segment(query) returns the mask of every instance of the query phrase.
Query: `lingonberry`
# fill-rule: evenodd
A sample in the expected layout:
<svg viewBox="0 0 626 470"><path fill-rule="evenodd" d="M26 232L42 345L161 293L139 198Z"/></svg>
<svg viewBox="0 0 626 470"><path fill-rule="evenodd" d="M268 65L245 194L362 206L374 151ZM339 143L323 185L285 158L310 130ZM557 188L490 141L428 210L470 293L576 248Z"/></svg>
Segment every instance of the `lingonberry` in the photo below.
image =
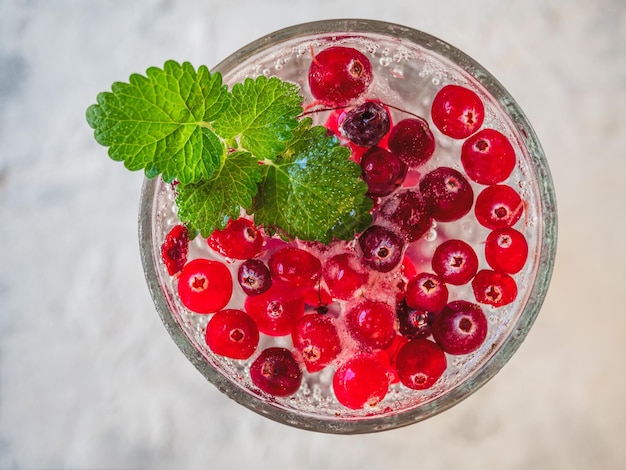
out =
<svg viewBox="0 0 626 470"><path fill-rule="evenodd" d="M248 359L255 351L259 341L259 332L256 324L252 318L242 310L234 309L228 309L219 311L212 316L207 325L205 335L206 343L214 353L227 357L235 359Z"/></svg>
<svg viewBox="0 0 626 470"><path fill-rule="evenodd" d="M270 272L267 266L260 259L248 259L241 264L238 269L238 281L242 289L247 295L251 296L260 294L266 291L271 287L272 283Z"/></svg>
<svg viewBox="0 0 626 470"><path fill-rule="evenodd" d="M181 271L187 260L189 240L188 235L188 229L183 224L178 224L169 231L161 247L161 256L170 276L174 275Z"/></svg>
<svg viewBox="0 0 626 470"><path fill-rule="evenodd" d="M356 355L339 366L333 377L333 389L335 396L340 403L349 408L354 409L361 409L366 407L374 407L386 396L389 384L389 380L384 366L373 356L361 355Z"/></svg>
<svg viewBox="0 0 626 470"><path fill-rule="evenodd" d="M368 279L368 272L353 253L342 253L332 257L325 262L323 270L323 277L331 295L338 299L347 300L357 294L359 289L367 283Z"/></svg>
<svg viewBox="0 0 626 470"><path fill-rule="evenodd" d="M488 270L480 270L472 280L471 284L477 302L492 305L496 307L500 307L509 304L514 301L517 296L517 286L515 281L511 276L506 273Z"/></svg>
<svg viewBox="0 0 626 470"><path fill-rule="evenodd" d="M487 262L494 270L512 274L519 272L523 268L528 256L528 245L524 235L520 232L512 228L503 228L492 231L487 237L485 244L485 257Z"/></svg>
<svg viewBox="0 0 626 470"><path fill-rule="evenodd" d="M308 72L308 81L311 93L316 99L330 106L345 106L366 92L373 80L372 68L369 59L356 49L342 46L333 46L319 52L313 59Z"/></svg>
<svg viewBox="0 0 626 470"><path fill-rule="evenodd" d="M274 396L288 396L293 394L299 389L302 379L302 372L292 353L288 349L280 347L270 347L263 350L250 366L250 376L253 383L261 390Z"/></svg>
<svg viewBox="0 0 626 470"><path fill-rule="evenodd" d="M274 253L270 258L268 264L273 279L278 279L294 286L310 286L314 285L321 275L321 263L317 257L305 250L292 246L288 246Z"/></svg>
<svg viewBox="0 0 626 470"><path fill-rule="evenodd" d="M298 354L301 358L307 370L312 373L320 371L334 360L342 350L341 342L333 319L326 315L315 313L311 313L303 316L296 322L292 331L292 338L294 347Z"/></svg>
<svg viewBox="0 0 626 470"><path fill-rule="evenodd" d="M389 132L390 126L390 119L388 111L381 103L372 101L368 101L347 112L343 120L340 125L340 130L350 141L359 146L366 147L372 147L378 144L383 137Z"/></svg>
<svg viewBox="0 0 626 470"><path fill-rule="evenodd" d="M436 342L445 352L455 355L467 354L476 350L482 345L486 337L488 330L488 325L486 317L480 306L476 304L463 300L456 300L448 304L440 313L436 315L432 325L432 331L433 337Z"/></svg>
<svg viewBox="0 0 626 470"><path fill-rule="evenodd" d="M285 284L275 282L268 290L258 295L247 297L244 303L244 309L256 322L260 332L264 333L271 336L280 336L290 334L295 321L304 313L304 300L299 290Z"/></svg>
<svg viewBox="0 0 626 470"><path fill-rule="evenodd" d="M434 316L434 312L430 312L422 309L416 309L409 307L404 299L396 305L396 314L398 321L398 330L401 335L407 338L414 339L412 338L428 337L431 333L431 327Z"/></svg>
<svg viewBox="0 0 626 470"><path fill-rule="evenodd" d="M486 228L495 229L509 227L513 226L520 218L523 212L524 206L523 202L519 194L512 188L506 185L496 184L498 185L489 186L479 193L476 199L474 211L477 221Z"/></svg>
<svg viewBox="0 0 626 470"><path fill-rule="evenodd" d="M378 218L389 222L395 226L409 243L419 239L431 228L433 219L427 207L426 201L422 194L419 190L411 189L401 189L392 194L380 207L378 211Z"/></svg>
<svg viewBox="0 0 626 470"><path fill-rule="evenodd" d="M212 313L224 308L230 300L232 295L233 285L231 274L227 267L222 262L199 258L186 263L179 276L177 288L180 300L188 309L200 314Z"/></svg>
<svg viewBox="0 0 626 470"><path fill-rule="evenodd" d="M405 300L407 305L414 309L420 309L432 312L439 312L448 303L448 290L444 281L438 275L431 273L423 272L410 279L406 287Z"/></svg>
<svg viewBox="0 0 626 470"><path fill-rule="evenodd" d="M436 248L432 258L432 267L436 274L445 282L454 285L463 285L470 281L476 273L478 268L478 258L473 248L467 243L458 239L452 239L444 242Z"/></svg>
<svg viewBox="0 0 626 470"><path fill-rule="evenodd" d="M416 168L427 162L433 154L435 149L435 139L426 121L420 118L408 118L398 122L391 130L389 135L388 146L390 151L397 155L399 159L411 168Z"/></svg>
<svg viewBox="0 0 626 470"><path fill-rule="evenodd" d="M404 243L403 239L396 233L380 225L371 225L358 238L359 245L365 262L373 269L380 272L389 272L399 265L403 257Z"/></svg>
<svg viewBox="0 0 626 470"><path fill-rule="evenodd" d="M431 108L431 115L433 122L442 133L450 137L457 139L462 139L468 137L479 129L483 122L484 118L484 107L482 102L476 93L466 88L456 85L446 85L437 94L434 99Z"/></svg>
<svg viewBox="0 0 626 470"><path fill-rule="evenodd" d="M378 147L373 147L362 155L360 163L362 171L362 178L368 185L368 195L378 197L389 195L403 182L407 172L407 167L397 156L385 149Z"/></svg>
<svg viewBox="0 0 626 470"><path fill-rule="evenodd" d="M388 348L396 334L395 329L395 315L392 309L385 303L367 300L363 300L352 306L345 313L346 325L351 335L361 344L369 348L378 349Z"/></svg>
<svg viewBox="0 0 626 470"><path fill-rule="evenodd" d="M244 260L254 257L261 252L264 242L264 238L262 232L249 219L243 218L229 220L226 226L223 230L215 230L207 240L208 245L214 250L227 258L231 258Z"/></svg>
<svg viewBox="0 0 626 470"><path fill-rule="evenodd" d="M472 206L474 197L472 187L465 177L458 171L452 168L446 167L440 167L425 175L419 182L419 189L424 196L428 208L433 218L438 221L443 222L447 222L454 221L459 219L469 212Z"/></svg>
<svg viewBox="0 0 626 470"><path fill-rule="evenodd" d="M446 356L442 348L432 341L422 338L418 338L407 342L399 351L396 360L396 367L400 380L406 387L417 390L423 390L432 387L443 374L447 367L447 361Z"/></svg>
<svg viewBox="0 0 626 470"><path fill-rule="evenodd" d="M491 185L502 182L508 178L515 167L516 161L515 151L507 138L503 134L496 130L487 128L480 131L468 138L463 144L461 152L461 162L465 171L470 179L478 183L486 185Z"/></svg>

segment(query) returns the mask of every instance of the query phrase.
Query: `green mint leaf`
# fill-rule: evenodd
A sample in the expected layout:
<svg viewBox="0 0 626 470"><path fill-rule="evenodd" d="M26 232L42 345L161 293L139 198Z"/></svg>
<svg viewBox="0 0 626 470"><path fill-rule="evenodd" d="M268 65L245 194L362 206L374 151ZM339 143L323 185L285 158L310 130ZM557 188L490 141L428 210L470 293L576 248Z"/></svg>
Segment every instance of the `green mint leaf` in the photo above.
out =
<svg viewBox="0 0 626 470"><path fill-rule="evenodd" d="M115 161L122 161L129 170L144 169L147 177L153 177L160 173L165 181L177 179L184 184L208 178L221 166L226 154L225 144L210 128L210 124L229 106L230 96L219 74L211 74L204 65L196 71L191 64L167 61L162 69L154 67L148 69L145 76L133 74L127 83L115 82L111 92L99 93L96 104L89 107L86 114L87 121L94 130L95 139L101 144L109 147L109 156Z"/></svg>
<svg viewBox="0 0 626 470"><path fill-rule="evenodd" d="M357 164L349 159L350 151L341 145L335 137L328 136L325 128L321 126L311 127L311 119L302 119L301 124L285 152L263 166L264 174L253 208L255 223L264 225L269 228L278 227L291 236L307 240L317 240L328 244L333 238L349 239L357 232L364 230L371 222L370 210L372 206L371 200L365 195L367 187L360 177L361 169Z"/></svg>
<svg viewBox="0 0 626 470"><path fill-rule="evenodd" d="M235 219L239 217L242 209L249 209L258 190L257 184L261 181L262 175L257 159L247 152L236 152L227 156L223 165L210 179L188 184L178 184L177 189L177 196L178 216L181 221L199 230L203 237L207 237L216 229L223 229L229 218Z"/></svg>
<svg viewBox="0 0 626 470"><path fill-rule="evenodd" d="M242 148L250 152L260 160L270 159L285 150L285 143L292 139L292 132L298 125L297 116L302 113L302 103L303 99L299 94L299 87L295 84L282 81L276 77L268 78L263 75L253 80L249 78L242 83L235 84L231 91L232 95L230 106L214 123L214 130L225 139L239 138L239 143Z"/></svg>

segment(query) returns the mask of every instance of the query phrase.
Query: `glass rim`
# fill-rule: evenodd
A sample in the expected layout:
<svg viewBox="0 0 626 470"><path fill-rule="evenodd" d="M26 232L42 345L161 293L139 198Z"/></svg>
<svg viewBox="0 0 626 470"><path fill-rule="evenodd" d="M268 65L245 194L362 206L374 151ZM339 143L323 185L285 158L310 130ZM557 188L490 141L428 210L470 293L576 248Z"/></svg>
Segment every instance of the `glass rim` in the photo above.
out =
<svg viewBox="0 0 626 470"><path fill-rule="evenodd" d="M155 251L152 227L157 179L145 179L142 187L139 214L139 236L141 259L147 284L157 311L168 332L181 351L206 379L234 401L261 415L278 422L302 429L335 434L355 434L381 431L401 427L424 420L448 409L471 395L494 376L515 353L527 335L543 304L552 274L556 252L557 228L556 197L548 164L539 140L525 115L506 89L480 64L460 50L437 37L405 26L376 20L356 19L334 19L304 23L277 30L242 47L211 69L225 74L243 61L281 42L307 36L326 34L377 34L405 40L427 49L453 62L480 83L502 107L516 129L527 149L538 184L538 191L542 221L542 232L539 241L538 269L528 300L511 331L494 354L477 370L459 385L431 401L414 408L385 415L362 418L335 418L297 414L269 403L251 394L214 369L193 346L172 314L165 294L160 286L157 271L158 255Z"/></svg>

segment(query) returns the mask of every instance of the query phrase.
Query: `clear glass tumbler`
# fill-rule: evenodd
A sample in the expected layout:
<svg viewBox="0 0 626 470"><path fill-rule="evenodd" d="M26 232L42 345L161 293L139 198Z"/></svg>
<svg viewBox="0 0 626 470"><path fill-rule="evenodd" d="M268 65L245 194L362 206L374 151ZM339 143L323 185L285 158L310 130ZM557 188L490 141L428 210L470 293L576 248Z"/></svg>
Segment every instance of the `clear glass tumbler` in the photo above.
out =
<svg viewBox="0 0 626 470"><path fill-rule="evenodd" d="M158 313L170 335L183 353L210 382L235 401L266 417L295 427L322 432L347 434L380 431L416 423L449 408L470 395L497 373L515 352L528 333L540 309L549 285L556 249L557 223L555 196L547 162L538 139L519 106L491 74L467 55L440 39L404 26L377 21L344 19L314 22L290 27L265 36L240 49L212 69L221 73L225 83L230 85L258 75L276 76L299 84L307 103L311 101L307 78L312 53L333 45L355 47L370 58L376 79L372 94L395 109L407 109L432 123L428 110L434 94L446 84L458 84L474 90L485 103L485 125L498 129L509 138L515 149L518 162L508 182L525 200L524 216L517 226L528 241L529 253L525 268L515 276L519 292L515 301L504 307L483 306L489 322L488 336L481 348L471 354L447 357L449 366L444 375L433 387L422 391L411 390L397 383L391 385L387 397L374 407L353 411L339 404L332 394L332 368L315 374L305 374L302 385L296 394L284 398L269 396L256 388L249 379L247 371L251 361L230 360L214 354L205 344L204 337L207 316L188 311L177 298L176 281L169 276L160 258L160 247L168 230L177 223L173 188L159 179L146 179L142 190L139 227L142 260L148 285ZM457 166L461 143L436 133L438 152L431 165ZM485 238L486 230L471 223L459 223L446 236L460 236L479 247ZM443 223L426 234L425 251L436 244ZM264 342L290 347L290 337L262 338ZM461 297L471 295L470 287L451 288L451 296ZM192 254L206 248L205 240L195 240L190 248ZM323 124L330 110L311 114L317 124ZM482 189L473 183L476 194Z"/></svg>

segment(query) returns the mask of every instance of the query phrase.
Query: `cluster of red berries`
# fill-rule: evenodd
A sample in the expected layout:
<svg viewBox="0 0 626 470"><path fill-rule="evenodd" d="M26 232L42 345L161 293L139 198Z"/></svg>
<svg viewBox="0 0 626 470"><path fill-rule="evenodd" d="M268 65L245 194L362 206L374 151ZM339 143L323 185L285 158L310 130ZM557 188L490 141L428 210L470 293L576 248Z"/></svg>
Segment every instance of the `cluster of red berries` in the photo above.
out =
<svg viewBox="0 0 626 470"><path fill-rule="evenodd" d="M207 239L209 248L227 260L187 259L188 234L182 225L173 228L162 245L162 256L170 275L177 276L180 301L192 312L211 315L206 328L206 343L214 353L238 360L252 359L249 378L260 390L275 396L288 396L299 390L304 372L316 373L330 366L335 368L331 388L342 405L355 409L376 405L385 397L391 384L400 383L413 390L430 388L447 370L447 356L472 353L484 343L489 328L481 303L499 307L511 303L517 297L517 285L512 276L522 270L529 252L525 236L513 227L521 217L524 207L520 195L505 182L516 166L515 151L506 137L496 129L482 128L485 114L482 101L475 92L455 84L442 87L432 102L430 120L443 136L463 140L460 158L462 171L442 166L420 176L417 184L404 185L408 171L416 171L430 160L436 149L436 139L426 119L412 115L393 124L388 106L376 100L363 99L374 79L368 58L353 48L336 46L325 49L314 57L309 71L310 92L319 103L335 109L326 120L326 127L350 147L374 202L373 224L357 236L357 243L336 242L329 246L300 242L286 243L268 236L247 217L229 221L224 230L216 231ZM438 245L431 259L432 272L418 272L406 252L408 246L419 241L437 223L457 222L473 210L477 222L491 231L484 242L484 257L490 269L479 269L479 259L473 247L461 239L447 239ZM258 351L260 335L290 337L294 348L272 346ZM448 286L472 285L475 301L449 299ZM393 287L392 301L384 302L367 292ZM245 294L243 305L227 309L236 288ZM385 280L401 277L404 281L391 283ZM484 187L474 199L474 187ZM233 275L227 264L236 269Z"/></svg>

